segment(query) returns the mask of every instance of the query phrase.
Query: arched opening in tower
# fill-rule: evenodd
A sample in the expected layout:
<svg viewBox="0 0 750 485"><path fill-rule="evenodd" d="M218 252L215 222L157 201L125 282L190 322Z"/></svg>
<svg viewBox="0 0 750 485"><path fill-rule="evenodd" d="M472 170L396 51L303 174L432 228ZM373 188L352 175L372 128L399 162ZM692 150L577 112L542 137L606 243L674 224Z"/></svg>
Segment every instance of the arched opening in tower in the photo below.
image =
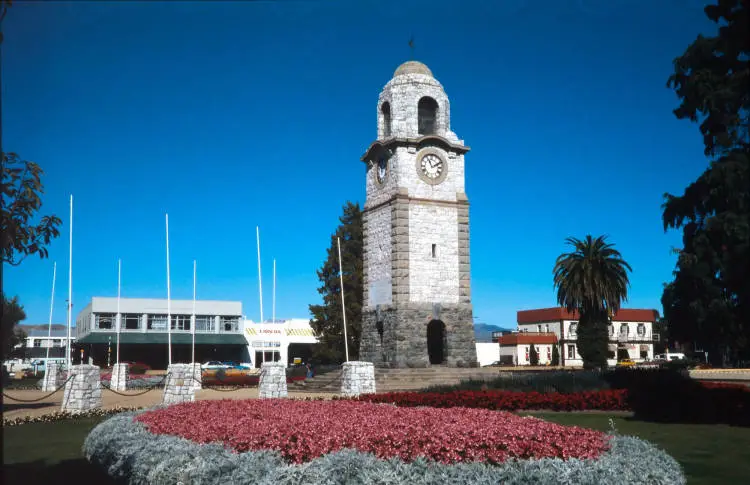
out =
<svg viewBox="0 0 750 485"><path fill-rule="evenodd" d="M444 361L445 348L446 332L445 324L440 320L431 320L427 327L427 345L429 360L430 364L442 364Z"/></svg>
<svg viewBox="0 0 750 485"><path fill-rule="evenodd" d="M392 132L391 127L391 111L389 102L384 102L381 107L382 120L383 124L383 138L390 137Z"/></svg>
<svg viewBox="0 0 750 485"><path fill-rule="evenodd" d="M438 104L432 97L422 97L418 103L418 131L420 135L429 135L436 134Z"/></svg>

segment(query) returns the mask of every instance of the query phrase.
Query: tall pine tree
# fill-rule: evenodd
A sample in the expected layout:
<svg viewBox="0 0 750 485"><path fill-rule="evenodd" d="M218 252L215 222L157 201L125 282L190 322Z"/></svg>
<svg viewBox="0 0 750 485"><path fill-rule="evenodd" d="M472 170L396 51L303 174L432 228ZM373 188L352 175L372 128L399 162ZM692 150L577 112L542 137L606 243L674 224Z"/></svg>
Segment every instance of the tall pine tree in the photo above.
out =
<svg viewBox="0 0 750 485"><path fill-rule="evenodd" d="M332 236L326 259L317 274L322 285L317 289L323 299L322 305L310 305L311 325L320 339L320 344L315 346L313 358L321 363L339 363L345 360L343 321L337 238L340 238L344 282L349 359L355 361L358 357L362 318L363 294L363 229L362 212L358 203L347 202L339 219L340 224Z"/></svg>

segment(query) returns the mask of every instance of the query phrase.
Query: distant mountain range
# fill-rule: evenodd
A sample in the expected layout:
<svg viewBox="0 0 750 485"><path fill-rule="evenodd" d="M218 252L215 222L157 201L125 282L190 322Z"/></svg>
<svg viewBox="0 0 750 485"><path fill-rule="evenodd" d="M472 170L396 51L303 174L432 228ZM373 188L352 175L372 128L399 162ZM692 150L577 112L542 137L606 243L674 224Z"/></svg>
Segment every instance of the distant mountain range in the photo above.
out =
<svg viewBox="0 0 750 485"><path fill-rule="evenodd" d="M508 332L512 330L510 329L501 327L493 325L482 323L474 323L475 336L476 342L491 342L491 336L493 332L499 332L497 331Z"/></svg>

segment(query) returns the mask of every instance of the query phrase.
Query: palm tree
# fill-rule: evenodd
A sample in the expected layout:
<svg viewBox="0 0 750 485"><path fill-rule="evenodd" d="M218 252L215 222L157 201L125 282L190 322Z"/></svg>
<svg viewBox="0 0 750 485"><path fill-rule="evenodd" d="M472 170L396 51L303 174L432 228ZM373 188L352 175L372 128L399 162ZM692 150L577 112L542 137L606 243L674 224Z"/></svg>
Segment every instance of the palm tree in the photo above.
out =
<svg viewBox="0 0 750 485"><path fill-rule="evenodd" d="M629 281L627 272L633 270L612 245L606 242L607 236L594 237L587 235L584 241L570 237L566 239L566 243L574 247L574 251L562 254L557 258L553 272L558 304L571 313L575 311L579 312L578 339L578 348L586 368L606 368L608 332L607 325L611 316L619 310L621 301L627 301Z"/></svg>

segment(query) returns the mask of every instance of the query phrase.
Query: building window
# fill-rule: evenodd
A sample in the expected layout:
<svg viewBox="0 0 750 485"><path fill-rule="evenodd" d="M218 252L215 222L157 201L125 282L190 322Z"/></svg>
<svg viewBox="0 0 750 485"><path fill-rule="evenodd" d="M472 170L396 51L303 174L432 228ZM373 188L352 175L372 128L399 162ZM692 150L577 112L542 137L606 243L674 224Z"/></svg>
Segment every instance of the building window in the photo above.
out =
<svg viewBox="0 0 750 485"><path fill-rule="evenodd" d="M551 362L552 358L552 353L551 346L548 346L547 349L547 361L550 362Z"/></svg>
<svg viewBox="0 0 750 485"><path fill-rule="evenodd" d="M571 338L575 338L577 334L577 328L578 322L571 322L570 326L569 327L569 335Z"/></svg>
<svg viewBox="0 0 750 485"><path fill-rule="evenodd" d="M614 325L612 324L611 323L608 327L609 331L609 335L610 337L614 336Z"/></svg>
<svg viewBox="0 0 750 485"><path fill-rule="evenodd" d="M641 323L640 322L637 326L637 332L638 336L642 338L645 334L645 324Z"/></svg>
<svg viewBox="0 0 750 485"><path fill-rule="evenodd" d="M95 328L101 330L111 330L115 328L116 314L106 314L95 314Z"/></svg>
<svg viewBox="0 0 750 485"><path fill-rule="evenodd" d="M436 258L436 244L432 244L431 252L432 256L432 258Z"/></svg>
<svg viewBox="0 0 750 485"><path fill-rule="evenodd" d="M149 314L147 320L147 330L162 330L167 331L167 315L153 315Z"/></svg>
<svg viewBox="0 0 750 485"><path fill-rule="evenodd" d="M538 326L537 324L537 329L538 333L541 333L542 331L542 326L540 323Z"/></svg>
<svg viewBox="0 0 750 485"><path fill-rule="evenodd" d="M381 111L383 124L383 137L385 138L391 136L391 111L389 102L384 102L381 107Z"/></svg>
<svg viewBox="0 0 750 485"><path fill-rule="evenodd" d="M140 329L141 316L137 314L121 314L121 329L128 330L136 330Z"/></svg>
<svg viewBox="0 0 750 485"><path fill-rule="evenodd" d="M32 345L33 347L37 348L42 346L42 342L41 339L33 339L32 342L33 342Z"/></svg>
<svg viewBox="0 0 750 485"><path fill-rule="evenodd" d="M61 347L62 345L62 339L53 339L52 342L52 346L55 347Z"/></svg>
<svg viewBox="0 0 750 485"><path fill-rule="evenodd" d="M550 329L549 324L545 324L545 332L548 333L550 332Z"/></svg>
<svg viewBox="0 0 750 485"><path fill-rule="evenodd" d="M191 330L190 322L192 318L188 315L171 315L171 330L187 331Z"/></svg>
<svg viewBox="0 0 750 485"><path fill-rule="evenodd" d="M525 362L529 362L530 352L530 351L529 347L525 347Z"/></svg>
<svg viewBox="0 0 750 485"><path fill-rule="evenodd" d="M427 97L422 97L418 103L418 133L421 135L431 135L436 133L436 126L438 106L437 102L433 98Z"/></svg>
<svg viewBox="0 0 750 485"><path fill-rule="evenodd" d="M570 345L567 346L567 358L570 359L575 359L575 345L570 344Z"/></svg>
<svg viewBox="0 0 750 485"><path fill-rule="evenodd" d="M220 316L220 329L223 331L228 332L239 331L239 317L234 317Z"/></svg>
<svg viewBox="0 0 750 485"><path fill-rule="evenodd" d="M213 332L215 327L214 322L215 324L215 318L212 316L196 316L196 332Z"/></svg>
<svg viewBox="0 0 750 485"><path fill-rule="evenodd" d="M622 323L620 326L620 335L623 336L627 337L629 332L628 329L628 324L626 323Z"/></svg>

